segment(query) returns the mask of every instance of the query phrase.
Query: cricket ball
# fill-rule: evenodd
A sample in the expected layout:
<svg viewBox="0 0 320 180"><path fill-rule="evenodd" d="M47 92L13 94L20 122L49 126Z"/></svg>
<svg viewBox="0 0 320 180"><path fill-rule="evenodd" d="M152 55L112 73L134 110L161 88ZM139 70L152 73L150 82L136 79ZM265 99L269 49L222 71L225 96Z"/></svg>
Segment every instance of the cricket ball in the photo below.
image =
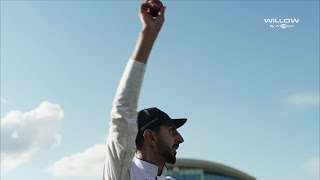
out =
<svg viewBox="0 0 320 180"><path fill-rule="evenodd" d="M148 5L149 7L147 8L147 12L154 17L157 17L160 10L163 6L162 2L159 0L147 0Z"/></svg>

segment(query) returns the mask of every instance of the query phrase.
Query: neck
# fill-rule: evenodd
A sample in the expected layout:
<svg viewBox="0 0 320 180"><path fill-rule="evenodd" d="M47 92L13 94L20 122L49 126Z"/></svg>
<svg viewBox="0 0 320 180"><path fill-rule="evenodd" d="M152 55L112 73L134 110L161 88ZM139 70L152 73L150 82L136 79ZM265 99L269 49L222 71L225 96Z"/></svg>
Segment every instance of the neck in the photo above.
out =
<svg viewBox="0 0 320 180"><path fill-rule="evenodd" d="M165 163L164 159L158 155L156 153L145 150L137 150L135 155L136 157L136 158L149 162L158 166L158 174L156 175L160 176L162 173Z"/></svg>

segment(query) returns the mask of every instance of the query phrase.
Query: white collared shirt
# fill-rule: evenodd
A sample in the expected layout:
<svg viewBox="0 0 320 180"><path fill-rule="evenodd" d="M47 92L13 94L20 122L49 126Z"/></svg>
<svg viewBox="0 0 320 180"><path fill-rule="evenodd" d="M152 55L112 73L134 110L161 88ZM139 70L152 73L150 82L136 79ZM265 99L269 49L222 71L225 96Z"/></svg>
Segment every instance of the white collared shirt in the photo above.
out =
<svg viewBox="0 0 320 180"><path fill-rule="evenodd" d="M131 180L174 180L174 179L170 177L166 177L165 174L167 172L167 168L165 165L164 167L161 175L159 176L157 175L158 171L158 166L149 162L143 160L137 159L139 158L134 157L132 161L131 165L129 169L129 175Z"/></svg>
<svg viewBox="0 0 320 180"><path fill-rule="evenodd" d="M111 118L109 126L109 132L107 140L107 147L105 163L103 173L103 180L175 180L171 177L166 178L164 174L167 170L165 167L161 176L157 176L158 168L156 165L134 158L135 150L135 140L137 133L137 126L136 122L138 113L137 108L140 91L146 67L146 65L140 62L130 59L124 71L115 96L111 112Z"/></svg>

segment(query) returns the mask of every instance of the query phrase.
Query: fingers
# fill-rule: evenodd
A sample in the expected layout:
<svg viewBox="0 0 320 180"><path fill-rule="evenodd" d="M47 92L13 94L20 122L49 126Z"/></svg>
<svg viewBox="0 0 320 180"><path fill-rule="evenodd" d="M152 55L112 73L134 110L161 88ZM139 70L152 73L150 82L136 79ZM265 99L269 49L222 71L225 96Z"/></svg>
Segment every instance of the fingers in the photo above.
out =
<svg viewBox="0 0 320 180"><path fill-rule="evenodd" d="M156 34L158 34L164 22L164 16L166 7L165 6L161 7L158 13L158 16L154 17L148 12L153 5L147 2L140 5L140 14L139 12L140 19L142 23L142 29L147 30Z"/></svg>
<svg viewBox="0 0 320 180"><path fill-rule="evenodd" d="M155 18L159 19L159 18L164 21L164 17L166 6L163 6L160 10L158 14L158 17Z"/></svg>
<svg viewBox="0 0 320 180"><path fill-rule="evenodd" d="M145 14L149 14L147 12L148 8L152 8L154 6L151 4L146 2L140 5L140 13Z"/></svg>
<svg viewBox="0 0 320 180"><path fill-rule="evenodd" d="M158 16L162 16L162 18L164 17L164 13L166 8L166 6L162 6L161 9L159 5L158 7L158 5L153 3L149 3L148 0L146 2L141 4L140 7L140 13L142 14L146 14L151 15L149 14L150 9L152 9L157 8L155 9L160 9L158 13ZM152 15L151 16L152 18Z"/></svg>

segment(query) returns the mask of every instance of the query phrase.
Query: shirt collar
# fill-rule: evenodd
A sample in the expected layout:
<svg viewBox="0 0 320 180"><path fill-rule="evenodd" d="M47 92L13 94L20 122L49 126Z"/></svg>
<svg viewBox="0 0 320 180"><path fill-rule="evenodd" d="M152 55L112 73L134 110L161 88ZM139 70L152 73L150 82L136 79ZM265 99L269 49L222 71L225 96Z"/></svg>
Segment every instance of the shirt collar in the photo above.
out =
<svg viewBox="0 0 320 180"><path fill-rule="evenodd" d="M158 166L152 163L148 162L144 160L139 159L135 157L134 156L133 161L139 169L140 169L146 172L151 175L156 177L158 173ZM162 174L160 176L164 175L167 171L167 168L165 164L164 167L162 171Z"/></svg>

